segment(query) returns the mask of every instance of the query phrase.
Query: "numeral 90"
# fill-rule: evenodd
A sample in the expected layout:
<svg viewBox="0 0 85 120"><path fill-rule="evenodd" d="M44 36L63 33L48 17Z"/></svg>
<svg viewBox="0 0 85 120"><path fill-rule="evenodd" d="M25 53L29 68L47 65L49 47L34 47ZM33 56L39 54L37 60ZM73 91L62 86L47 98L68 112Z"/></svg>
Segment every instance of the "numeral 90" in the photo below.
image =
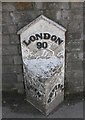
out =
<svg viewBox="0 0 85 120"><path fill-rule="evenodd" d="M37 43L37 48L39 49L44 48L45 50L48 46L47 42L42 42L44 43L38 42Z"/></svg>

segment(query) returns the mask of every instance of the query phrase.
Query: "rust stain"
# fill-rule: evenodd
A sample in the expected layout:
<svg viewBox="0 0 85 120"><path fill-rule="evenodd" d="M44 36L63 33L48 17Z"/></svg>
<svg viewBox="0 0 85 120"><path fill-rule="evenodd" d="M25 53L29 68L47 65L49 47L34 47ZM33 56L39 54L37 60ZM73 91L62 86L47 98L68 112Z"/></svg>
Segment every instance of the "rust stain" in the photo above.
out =
<svg viewBox="0 0 85 120"><path fill-rule="evenodd" d="M33 5L32 4L31 2L17 2L15 6L16 6L16 8L20 10L31 9Z"/></svg>

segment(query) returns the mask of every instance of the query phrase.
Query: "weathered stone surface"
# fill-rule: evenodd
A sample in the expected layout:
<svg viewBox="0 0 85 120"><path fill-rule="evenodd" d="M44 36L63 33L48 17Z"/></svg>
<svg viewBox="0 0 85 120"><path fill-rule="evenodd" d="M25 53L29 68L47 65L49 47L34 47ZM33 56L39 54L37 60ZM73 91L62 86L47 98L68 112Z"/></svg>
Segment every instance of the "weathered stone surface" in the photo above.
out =
<svg viewBox="0 0 85 120"><path fill-rule="evenodd" d="M1 47L0 48L0 54L4 53L2 54L6 55L7 61L6 60L3 61L3 65L5 64L9 64L10 62L10 66L15 66L13 62L12 64L12 60L9 60L11 56L12 55L15 60L15 64L19 64L20 62L19 58L14 58L14 56L22 55L21 54L21 47L17 45L21 43L20 42L16 34L18 30L19 30L23 27L29 23L41 14L43 14L50 18L56 22L63 26L67 29L66 38L66 67L66 75L68 75L68 71L72 73L70 73L73 77L73 79L69 78L69 82L67 78L66 81L68 81L68 84L66 88L65 89L72 84L73 87L75 88L69 87L66 92L69 91L69 93L75 93L81 90L83 90L80 81L80 78L82 83L82 78L81 74L82 73L77 71L77 69L82 71L82 67L81 62L83 59L83 51L85 47L84 46L84 42L82 43L84 35L83 36L85 29L84 31L83 25L84 27L82 20L83 22L85 18L83 14L83 13L85 10L82 9L82 4L84 3L58 3L54 2L46 3L40 3L36 4L31 2L25 3L13 3L9 2L11 3L1 3L0 4L0 12L2 8L3 7L3 13L2 11L3 21L3 26L2 30L0 25L0 32L1 34L3 29L3 37L2 35L3 40L1 43L1 36L0 39L0 45L2 42L3 46L4 51L3 49L3 52ZM15 83L11 85L10 83L7 84L6 78L5 76L6 85L4 81L3 85L3 89L7 89L11 90L12 86L14 88L16 88ZM17 81L20 79L22 79L22 77L17 77ZM13 67L5 70L9 70L10 72ZM77 78L78 78L79 82L78 84ZM15 73L16 76L19 74ZM75 70L74 74L72 71L74 71ZM74 81L77 82L77 83L74 83ZM1 22L1 18L0 16L0 20ZM9 44L13 44L13 46L11 45ZM2 6L1 5L2 4L4 5ZM10 79L12 78L10 77L9 77ZM5 56L4 56L4 57L5 60ZM11 72L10 75L12 74ZM70 74L69 76L71 77ZM81 85L79 86L80 83ZM11 23L11 27L10 25ZM78 72L78 74L76 73ZM20 76L22 76L21 74ZM84 68L84 65L83 66ZM77 86L78 85L78 88ZM17 88L18 90L18 87Z"/></svg>
<svg viewBox="0 0 85 120"><path fill-rule="evenodd" d="M0 11L2 11L2 2L0 2Z"/></svg>
<svg viewBox="0 0 85 120"><path fill-rule="evenodd" d="M10 15L14 23L17 24L22 23L23 24L27 24L33 20L34 19L41 14L41 11L37 10L32 11L34 10L30 10L28 11L25 10L23 11L10 12Z"/></svg>
<svg viewBox="0 0 85 120"><path fill-rule="evenodd" d="M48 114L54 109L55 105L58 105L63 100L64 96L64 90L63 92L64 86L64 72L65 46L65 33L66 29L56 23L55 23L46 17L42 15L41 15L33 21L33 25L32 23L30 27L28 23L28 27L26 26L19 31L18 32L19 35L20 33L21 39L20 38L21 43L22 55L24 75L25 87L27 96L27 100L31 102L33 105L33 102L35 107L36 105L36 107L47 115ZM39 102L41 109L34 103L32 99L35 101ZM56 102L50 110L50 105L54 104L53 100L55 102L58 97L59 101L57 99L57 104ZM43 44L40 49L37 43L39 43ZM26 42L28 42L28 40L32 41L27 46ZM47 39L46 35L49 35L48 41ZM38 37L38 39L37 36L41 36L43 37ZM42 110L42 106L43 108L45 110ZM31 38L35 38L34 40ZM55 49L55 50L52 49L56 48ZM48 32L43 32L46 31ZM55 40L54 38L55 36ZM35 40L37 39L37 41ZM29 97L30 95L30 99Z"/></svg>
<svg viewBox="0 0 85 120"><path fill-rule="evenodd" d="M10 44L17 44L15 45L20 44L19 36L15 35L17 34L14 34L10 35Z"/></svg>
<svg viewBox="0 0 85 120"><path fill-rule="evenodd" d="M68 63L70 64L66 64L66 67L67 71L70 70L68 71L74 70L78 70L79 68L82 72L83 68L82 67L83 62L81 60L79 61L72 61Z"/></svg>
<svg viewBox="0 0 85 120"><path fill-rule="evenodd" d="M3 44L2 53L4 55L17 55L19 53L18 50L18 46L12 45L6 45L8 46L4 45Z"/></svg>
<svg viewBox="0 0 85 120"><path fill-rule="evenodd" d="M79 70L74 70L71 72L72 71L67 71L66 78L68 80L65 80L69 82L70 81L74 82L74 86L76 87L83 86L83 71Z"/></svg>
<svg viewBox="0 0 85 120"><path fill-rule="evenodd" d="M33 8L33 3L31 2L18 2L14 4L16 5L15 6L17 10L28 10Z"/></svg>
<svg viewBox="0 0 85 120"><path fill-rule="evenodd" d="M77 40L75 41L83 40L81 39L82 33L80 32L70 32L72 33L67 33L66 36L66 44L71 41L75 42L73 41ZM80 41L82 42L84 41Z"/></svg>
<svg viewBox="0 0 85 120"><path fill-rule="evenodd" d="M62 21L65 20L67 21L70 20L70 13L71 15L70 10L63 10L61 11L62 15L61 14L62 17Z"/></svg>
<svg viewBox="0 0 85 120"><path fill-rule="evenodd" d="M3 35L2 33L2 43L3 45L7 45L10 44L10 36L8 35Z"/></svg>
<svg viewBox="0 0 85 120"><path fill-rule="evenodd" d="M3 65L2 70L3 73L22 73L22 66L20 65Z"/></svg>
<svg viewBox="0 0 85 120"><path fill-rule="evenodd" d="M83 61L83 52L69 52L71 53L67 53L66 56L66 64L69 64L69 62L74 61L81 61L79 60Z"/></svg>
<svg viewBox="0 0 85 120"><path fill-rule="evenodd" d="M2 28L2 33L5 34L12 34L12 33L16 34L17 30L17 26L15 25L10 25L6 26L8 25L3 25Z"/></svg>
<svg viewBox="0 0 85 120"><path fill-rule="evenodd" d="M73 3L75 2L71 2L71 9L78 8L83 8L83 2L79 2Z"/></svg>
<svg viewBox="0 0 85 120"><path fill-rule="evenodd" d="M2 12L0 10L0 24L2 24Z"/></svg>
<svg viewBox="0 0 85 120"><path fill-rule="evenodd" d="M58 9L69 9L69 3L67 2L59 2L61 3L57 2L47 2L49 3L44 3L44 9L50 9L48 10L55 9L55 10Z"/></svg>
<svg viewBox="0 0 85 120"><path fill-rule="evenodd" d="M2 44L0 44L0 56L2 56Z"/></svg>
<svg viewBox="0 0 85 120"><path fill-rule="evenodd" d="M5 84L3 83L7 84L5 83L9 84L13 85L13 84L17 83L17 79L16 74L2 74L2 83Z"/></svg>
<svg viewBox="0 0 85 120"><path fill-rule="evenodd" d="M8 64L9 64L9 65L14 63L13 58L13 56L2 56L2 64L5 64L3 65Z"/></svg>
<svg viewBox="0 0 85 120"><path fill-rule="evenodd" d="M5 11L15 11L15 7L13 3L9 2L8 3L4 2L2 5L2 10Z"/></svg>
<svg viewBox="0 0 85 120"><path fill-rule="evenodd" d="M14 64L22 64L22 60L21 56L17 55L19 56L14 56Z"/></svg>
<svg viewBox="0 0 85 120"><path fill-rule="evenodd" d="M43 9L43 3L41 2L35 2L35 9L40 9L38 10Z"/></svg>
<svg viewBox="0 0 85 120"><path fill-rule="evenodd" d="M9 24L7 25L13 24L12 18L11 17L8 11L4 11L6 12L2 11L2 24L7 24L5 25Z"/></svg>
<svg viewBox="0 0 85 120"><path fill-rule="evenodd" d="M23 82L24 80L23 73L19 74L17 74L17 78L18 82Z"/></svg>
<svg viewBox="0 0 85 120"><path fill-rule="evenodd" d="M83 45L83 41L78 42L80 41L76 42L69 42L66 48L66 49L68 52L73 51L81 51L82 53L83 49L82 47Z"/></svg>

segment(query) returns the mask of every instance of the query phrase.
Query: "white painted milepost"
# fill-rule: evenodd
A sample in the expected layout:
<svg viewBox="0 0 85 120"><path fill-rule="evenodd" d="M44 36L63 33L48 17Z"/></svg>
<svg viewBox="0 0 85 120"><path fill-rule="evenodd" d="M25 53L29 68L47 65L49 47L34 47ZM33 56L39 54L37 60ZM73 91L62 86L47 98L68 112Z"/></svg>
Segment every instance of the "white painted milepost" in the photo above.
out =
<svg viewBox="0 0 85 120"><path fill-rule="evenodd" d="M64 81L65 63L65 35L66 29L61 26L53 21L42 15L41 15L29 24L23 28L19 31L18 30L18 34L20 34L21 45L23 64L24 74L24 78L26 94L26 98L28 102L29 102L39 110L46 115L47 115L64 100Z"/></svg>

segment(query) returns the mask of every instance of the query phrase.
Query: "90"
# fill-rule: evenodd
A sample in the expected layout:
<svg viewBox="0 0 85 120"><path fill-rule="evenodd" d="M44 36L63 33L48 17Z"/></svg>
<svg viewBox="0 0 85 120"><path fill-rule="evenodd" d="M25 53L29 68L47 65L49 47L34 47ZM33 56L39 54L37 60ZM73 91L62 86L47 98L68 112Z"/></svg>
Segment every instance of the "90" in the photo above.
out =
<svg viewBox="0 0 85 120"><path fill-rule="evenodd" d="M44 48L45 50L48 46L47 42L42 42L44 43L38 42L37 43L37 48L39 49Z"/></svg>

